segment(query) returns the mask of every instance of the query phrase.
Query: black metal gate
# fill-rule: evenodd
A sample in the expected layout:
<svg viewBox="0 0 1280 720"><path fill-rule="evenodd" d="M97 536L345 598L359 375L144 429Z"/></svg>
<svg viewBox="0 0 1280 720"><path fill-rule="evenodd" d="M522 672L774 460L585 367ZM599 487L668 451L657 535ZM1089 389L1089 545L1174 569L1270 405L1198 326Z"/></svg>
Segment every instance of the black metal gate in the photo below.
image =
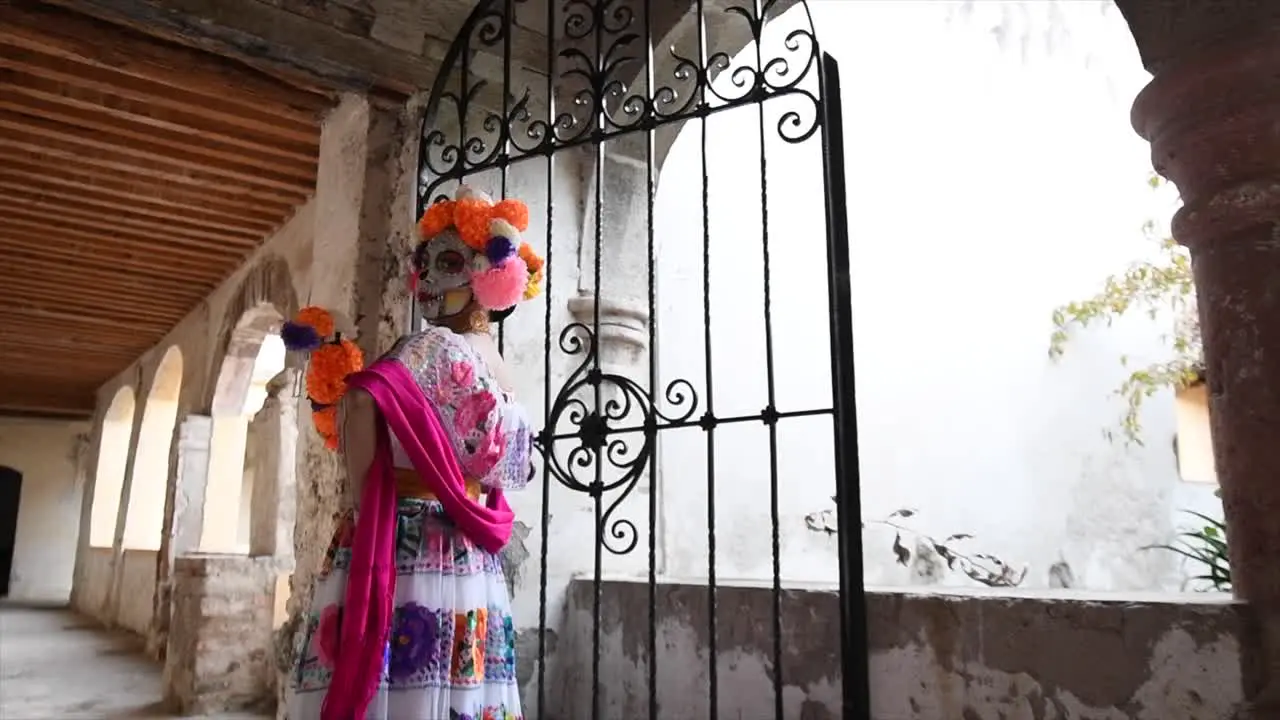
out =
<svg viewBox="0 0 1280 720"><path fill-rule="evenodd" d="M574 493L592 506L590 655L573 671L591 683L590 717L614 720L602 708L601 601L607 557L633 555L647 538L648 617L629 618L645 627L648 718L683 719L678 708L659 708L658 586L660 581L659 441L668 431L701 431L706 444L706 579L709 717L720 718L717 661L716 438L726 427L750 424L767 429L770 447L769 500L759 505L761 529L767 515L772 544L772 707L752 717L784 717L782 588L779 531L778 427L793 419L831 417L837 509L844 522L838 538L843 718L869 718L867 660L847 226L839 77L836 61L820 50L809 9L802 0L481 0L444 56L421 131L417 213L462 182L528 201L546 261L542 326L543 430L539 437L541 514L532 524L538 551L539 594L535 693L522 699L530 718L555 717L548 704L549 628L558 609L549 607L549 563L562 549L549 546L555 497ZM758 119L759 157L760 238L744 245L761 254L767 404L757 413L718 413L714 402L712 270L708 144L711 118L747 108ZM820 142L822 195L814 212L825 220L825 255L814 263L825 271L831 402L819 407L779 407L774 393L774 320L770 262L780 247L770 231L767 134L791 145ZM681 129L699 133L701 160L702 307L689 309L701 315L705 363L701 386L682 378L661 382L658 358L660 239L655 237L655 200L662 163ZM605 300L610 286L624 281L643 291L629 331L644 360L628 365L607 358L603 337L618 325ZM632 211L610 221L608 207L625 203L609 173L616 155L638 174L630 187ZM559 237L580 231L577 288L561 288L557 269L574 264ZM528 346L530 318L517 317L499 331L508 352L516 341ZM606 235L624 233L640 265L620 262ZM628 501L641 481L650 483L647 508ZM771 37L776 20L786 15L793 29ZM792 103L772 120L765 117L773 103ZM574 201L559 197L564 187L579 182ZM629 516L633 511L647 516L642 530ZM576 302L577 312L567 319L563 308Z"/></svg>

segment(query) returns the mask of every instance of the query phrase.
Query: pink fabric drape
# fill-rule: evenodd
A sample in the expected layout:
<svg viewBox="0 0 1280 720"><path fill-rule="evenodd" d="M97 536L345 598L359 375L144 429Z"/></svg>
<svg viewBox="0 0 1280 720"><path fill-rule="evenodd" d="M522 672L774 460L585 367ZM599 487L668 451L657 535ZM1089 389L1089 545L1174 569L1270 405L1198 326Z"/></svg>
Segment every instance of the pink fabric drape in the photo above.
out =
<svg viewBox="0 0 1280 720"><path fill-rule="evenodd" d="M428 402L408 369L396 359L385 359L346 379L349 387L365 390L372 396L385 424L379 428L376 453L364 485L353 541L341 621L338 659L321 712L322 720L362 720L377 689L390 628L395 588L395 542L397 503L389 432L393 433L429 490L436 495L455 526L476 545L493 554L501 550L510 538L514 516L500 490L490 490L484 507L466 497L465 481L451 442L438 414Z"/></svg>

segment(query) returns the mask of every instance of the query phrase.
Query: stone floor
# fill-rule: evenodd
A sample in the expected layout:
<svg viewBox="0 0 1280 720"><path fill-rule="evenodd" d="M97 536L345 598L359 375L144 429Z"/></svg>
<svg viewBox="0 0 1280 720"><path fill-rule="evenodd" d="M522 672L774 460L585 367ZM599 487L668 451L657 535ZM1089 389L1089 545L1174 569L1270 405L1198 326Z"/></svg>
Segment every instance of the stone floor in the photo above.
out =
<svg viewBox="0 0 1280 720"><path fill-rule="evenodd" d="M61 609L44 609L0 605L0 718L30 720L110 720L118 718L171 718L162 707L161 667L140 653L140 641L126 634L106 632L92 622ZM221 715L219 720L249 720L259 717L251 715Z"/></svg>

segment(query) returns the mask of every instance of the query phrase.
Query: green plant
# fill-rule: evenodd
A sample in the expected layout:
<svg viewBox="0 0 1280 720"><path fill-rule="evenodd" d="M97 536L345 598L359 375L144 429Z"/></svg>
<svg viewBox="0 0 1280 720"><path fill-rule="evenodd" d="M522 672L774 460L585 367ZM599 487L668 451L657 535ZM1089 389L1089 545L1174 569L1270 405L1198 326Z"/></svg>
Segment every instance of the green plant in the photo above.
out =
<svg viewBox="0 0 1280 720"><path fill-rule="evenodd" d="M1231 575L1226 534L1226 527L1224 523L1194 511L1183 511L1206 524L1195 529L1178 533L1173 544L1161 544L1145 546L1143 550L1158 549L1173 552L1203 569L1200 574L1190 577L1184 582L1183 589L1190 583L1207 583L1197 589L1227 592L1231 591Z"/></svg>
<svg viewBox="0 0 1280 720"><path fill-rule="evenodd" d="M1166 309L1174 313L1175 321L1172 335L1167 337L1171 358L1133 368L1115 392L1126 401L1126 409L1120 423L1126 441L1141 445L1141 411L1144 401L1163 389L1178 389L1200 380L1203 364L1203 351L1196 307L1190 256L1173 238L1157 231L1155 223L1150 220L1143 228L1144 234L1159 245L1160 252L1154 260L1135 263L1121 273L1109 276L1098 293L1084 300L1070 302L1052 311L1053 329L1050 339L1049 356L1055 360L1064 354L1072 330L1101 323L1108 325L1132 312L1144 311L1153 319ZM1153 175L1149 182L1153 189L1162 186L1161 178ZM1120 362L1128 369L1130 362L1128 356L1122 356ZM1104 430L1110 440L1115 436L1110 430Z"/></svg>
<svg viewBox="0 0 1280 720"><path fill-rule="evenodd" d="M989 587L1016 587L1022 583L1027 573L1027 567L1017 570L996 556L986 553L967 553L957 547L959 543L972 539L973 535L966 533L951 534L941 541L903 525L899 521L913 517L918 511L904 508L893 512L883 519L862 522L861 526L864 530L868 524L879 525L895 530L895 535L891 548L897 562L907 567L912 561L912 551L902 542L904 533L915 538L917 548L925 548L936 554L946 565L949 570L958 570L973 580ZM813 531L833 535L839 531L835 509L818 511L805 516L806 526Z"/></svg>

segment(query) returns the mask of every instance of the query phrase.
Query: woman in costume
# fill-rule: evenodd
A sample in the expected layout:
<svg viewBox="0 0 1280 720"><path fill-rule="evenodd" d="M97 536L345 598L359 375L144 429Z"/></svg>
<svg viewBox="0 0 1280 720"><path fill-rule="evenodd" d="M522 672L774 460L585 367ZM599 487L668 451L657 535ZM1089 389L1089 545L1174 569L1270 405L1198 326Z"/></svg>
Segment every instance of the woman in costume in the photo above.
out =
<svg viewBox="0 0 1280 720"><path fill-rule="evenodd" d="M346 378L347 389L338 406L337 441L344 458L353 508L341 520L318 580L291 682L290 720L520 720L522 713L515 677L514 628L499 552L509 539L513 518L503 492L522 488L530 477L532 434L529 418L513 398L511 382L490 332L490 322L539 292L543 263L520 238L528 223L528 208L514 199L496 202L463 186L453 198L429 206L419 224L420 241L412 256L411 285L429 329L403 337L388 354L366 369Z"/></svg>

